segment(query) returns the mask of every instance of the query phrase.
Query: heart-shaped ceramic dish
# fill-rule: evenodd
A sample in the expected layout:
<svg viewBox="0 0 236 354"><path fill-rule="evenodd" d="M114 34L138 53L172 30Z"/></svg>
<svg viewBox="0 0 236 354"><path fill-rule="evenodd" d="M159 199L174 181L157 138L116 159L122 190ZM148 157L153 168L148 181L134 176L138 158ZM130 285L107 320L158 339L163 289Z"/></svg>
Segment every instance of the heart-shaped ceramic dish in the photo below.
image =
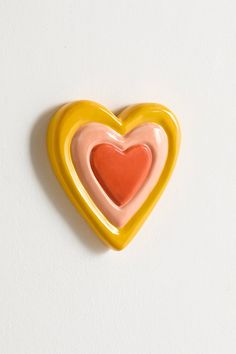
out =
<svg viewBox="0 0 236 354"><path fill-rule="evenodd" d="M178 153L180 140L180 133L178 123L172 112L165 107L158 104L140 104L128 107L117 116L99 104L89 101L78 101L64 106L58 110L51 120L48 131L48 151L51 162L56 175L74 205L89 223L99 237L107 244L118 250L123 249L132 239L156 203L165 187L174 167Z"/></svg>

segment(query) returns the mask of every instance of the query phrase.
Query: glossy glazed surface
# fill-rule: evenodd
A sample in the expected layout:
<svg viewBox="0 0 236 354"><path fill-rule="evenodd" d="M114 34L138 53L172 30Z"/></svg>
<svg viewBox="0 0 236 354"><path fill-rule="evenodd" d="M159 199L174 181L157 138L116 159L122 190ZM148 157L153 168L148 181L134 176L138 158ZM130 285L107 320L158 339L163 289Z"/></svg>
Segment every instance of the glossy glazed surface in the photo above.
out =
<svg viewBox="0 0 236 354"><path fill-rule="evenodd" d="M90 163L94 174L100 184L111 200L120 207L122 207L132 199L144 184L150 170L152 162L152 154L151 150L148 146L143 144L135 145L125 150L120 149L114 145L110 144L98 144L91 152Z"/></svg>
<svg viewBox="0 0 236 354"><path fill-rule="evenodd" d="M97 103L90 101L80 101L68 104L60 108L53 117L48 128L48 150L50 161L57 177L70 199L77 209L84 217L99 237L108 245L118 250L122 249L130 242L142 225L145 220L160 197L172 173L178 154L180 139L180 133L177 121L172 112L164 106L154 103L138 104L127 108L120 113L118 118L110 111ZM145 124L154 124L162 129L166 135L168 143L168 150L166 160L162 171L158 179L153 175L154 183L148 195L144 195L144 186L135 196L122 210L123 216L123 220L120 221L123 226L116 226L110 222L91 197L91 191L90 193L79 176L72 160L72 140L81 128L92 123L100 124L107 127L123 138L133 131ZM127 205L133 208L132 212L125 209ZM119 145L119 139L117 139L118 148L125 148ZM86 166L86 157L83 161L83 165ZM115 206L114 210L119 207L113 203ZM145 183L146 189L149 183ZM140 198L138 204L136 198ZM139 139L138 144L142 143ZM151 172L149 176L151 181ZM96 187L93 192L96 193ZM104 143L103 139L100 143ZM118 214L121 214L118 209Z"/></svg>
<svg viewBox="0 0 236 354"><path fill-rule="evenodd" d="M113 130L102 124L94 123L90 123L80 128L72 139L71 150L72 159L77 173L82 183L94 202L110 223L117 227L122 227L128 222L147 197L157 182L163 169L167 157L168 147L168 142L166 133L161 127L156 124L147 123L137 127L124 136L119 134ZM148 172L143 171L145 175L145 182L142 178L142 188L133 185L133 189L132 198L129 202L122 206L117 205L107 194L104 189L98 181L91 167L90 159L92 151L98 146L105 143L124 151L138 145L147 146L151 153L147 156ZM137 165L134 172L138 169L142 167ZM116 170L117 173L122 174L122 172ZM103 160L103 166L107 163ZM131 185L134 181L130 181ZM132 171L132 166L129 167Z"/></svg>

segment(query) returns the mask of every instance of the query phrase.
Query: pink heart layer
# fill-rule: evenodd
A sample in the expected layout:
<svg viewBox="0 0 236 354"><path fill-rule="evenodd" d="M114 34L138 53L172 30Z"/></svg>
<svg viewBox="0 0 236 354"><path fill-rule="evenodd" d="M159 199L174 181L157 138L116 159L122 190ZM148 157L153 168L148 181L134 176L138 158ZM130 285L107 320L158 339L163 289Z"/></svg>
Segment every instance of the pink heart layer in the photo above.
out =
<svg viewBox="0 0 236 354"><path fill-rule="evenodd" d="M72 139L71 150L72 160L77 174L85 189L97 207L104 215L110 223L117 227L123 227L132 217L136 213L148 196L158 181L166 161L168 150L168 138L163 128L156 124L152 123L147 123L139 126L126 135L122 136L110 128L100 123L89 123L78 130ZM136 145L145 145L151 150L152 158L151 165L145 177L145 179L130 199L121 205L117 205L107 193L95 175L91 165L91 153L96 146L102 144L108 144L122 151L124 151Z"/></svg>

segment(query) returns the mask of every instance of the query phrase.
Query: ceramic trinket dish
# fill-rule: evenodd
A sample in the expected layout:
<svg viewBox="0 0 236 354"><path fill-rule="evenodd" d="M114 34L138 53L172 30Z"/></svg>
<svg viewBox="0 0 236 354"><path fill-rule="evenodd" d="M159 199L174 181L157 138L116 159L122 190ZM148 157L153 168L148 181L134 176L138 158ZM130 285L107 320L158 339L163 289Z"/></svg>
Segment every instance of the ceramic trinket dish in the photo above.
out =
<svg viewBox="0 0 236 354"><path fill-rule="evenodd" d="M77 209L84 217L99 237L108 245L118 250L123 249L132 239L139 229L158 200L167 183L172 172L177 158L180 140L180 130L174 114L168 109L160 104L152 103L137 104L126 108L117 116L101 105L91 101L77 101L63 106L53 116L49 126L47 139L49 156L52 166L57 177L68 196Z"/></svg>

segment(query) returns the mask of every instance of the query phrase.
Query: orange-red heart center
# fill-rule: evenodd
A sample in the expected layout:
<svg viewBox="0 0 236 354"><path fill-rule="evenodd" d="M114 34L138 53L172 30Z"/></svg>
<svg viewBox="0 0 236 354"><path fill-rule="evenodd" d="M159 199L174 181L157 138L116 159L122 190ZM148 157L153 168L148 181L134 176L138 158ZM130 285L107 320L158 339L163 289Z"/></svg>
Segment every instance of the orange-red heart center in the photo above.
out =
<svg viewBox="0 0 236 354"><path fill-rule="evenodd" d="M123 206L129 202L136 194L145 182L150 170L152 162L152 154L151 150L148 146L143 144L135 145L123 151L111 144L100 144L95 146L91 152L90 161L93 172L98 181L104 190L116 205Z"/></svg>

